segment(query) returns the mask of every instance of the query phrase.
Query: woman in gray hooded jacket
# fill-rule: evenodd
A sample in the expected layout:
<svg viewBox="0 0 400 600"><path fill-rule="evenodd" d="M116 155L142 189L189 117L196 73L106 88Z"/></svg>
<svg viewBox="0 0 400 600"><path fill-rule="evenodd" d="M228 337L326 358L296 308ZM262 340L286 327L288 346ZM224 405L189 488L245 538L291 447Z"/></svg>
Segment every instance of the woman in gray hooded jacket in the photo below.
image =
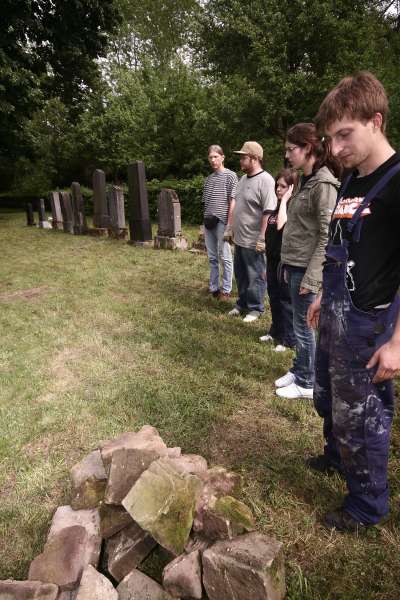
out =
<svg viewBox="0 0 400 600"><path fill-rule="evenodd" d="M298 123L288 130L286 137L285 154L292 167L301 170L303 174L288 206L287 221L283 235L281 257L288 283L293 310L293 327L296 340L296 355L291 369L275 382L278 396L288 398L312 398L314 381L315 334L307 325L307 310L315 298L322 282L322 266L330 221L340 183L337 178L341 173L340 163L332 156L328 143L320 138L313 123Z"/></svg>

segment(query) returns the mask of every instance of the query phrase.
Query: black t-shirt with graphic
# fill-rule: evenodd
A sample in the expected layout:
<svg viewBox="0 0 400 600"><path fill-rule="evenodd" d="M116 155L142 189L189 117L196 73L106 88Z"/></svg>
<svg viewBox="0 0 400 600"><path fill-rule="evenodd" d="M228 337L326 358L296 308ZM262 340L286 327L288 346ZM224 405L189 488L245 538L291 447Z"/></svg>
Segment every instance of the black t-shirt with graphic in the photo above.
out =
<svg viewBox="0 0 400 600"><path fill-rule="evenodd" d="M358 243L351 241L349 251L349 262L347 276L347 283L354 305L363 311L386 305L392 301L400 285L400 172L398 172L371 202L369 208L363 211L360 240ZM396 153L372 173L363 177L356 177L356 172L334 212L330 228L330 237L334 244L339 244L342 239L350 239L346 224L360 204L367 193L392 166L400 161L400 154Z"/></svg>
<svg viewBox="0 0 400 600"><path fill-rule="evenodd" d="M278 262L280 260L282 241L283 228L279 230L277 228L277 219L279 207L279 202L278 204L278 208L270 214L268 219L266 231L265 235L266 247L266 252L267 258Z"/></svg>

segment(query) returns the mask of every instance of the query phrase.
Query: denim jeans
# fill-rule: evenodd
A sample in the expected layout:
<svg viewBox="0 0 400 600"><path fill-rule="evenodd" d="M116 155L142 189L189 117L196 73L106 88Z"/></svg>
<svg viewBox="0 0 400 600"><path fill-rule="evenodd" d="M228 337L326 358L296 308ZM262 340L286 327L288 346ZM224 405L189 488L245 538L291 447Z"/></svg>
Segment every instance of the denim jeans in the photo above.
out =
<svg viewBox="0 0 400 600"><path fill-rule="evenodd" d="M204 228L205 241L210 267L210 273L209 288L211 292L218 291L220 288L219 280L220 276L219 269L219 262L221 259L222 265L222 292L226 293L230 293L232 288L233 264L230 244L223 239L225 224L219 221L216 227L211 229Z"/></svg>
<svg viewBox="0 0 400 600"><path fill-rule="evenodd" d="M280 259L271 256L267 257L267 288L271 313L271 326L268 333L273 337L274 341L287 347L294 348L296 343L293 330L293 313L288 286L284 279L280 262Z"/></svg>
<svg viewBox="0 0 400 600"><path fill-rule="evenodd" d="M316 344L314 331L307 324L307 314L308 308L315 299L316 294L312 292L300 295L299 291L305 270L285 265L285 269L287 276L290 296L293 309L293 327L296 344L296 354L291 371L295 377L295 383L304 388L313 388L315 376L314 370L315 356L315 348Z"/></svg>
<svg viewBox="0 0 400 600"><path fill-rule="evenodd" d="M256 252L256 250L235 245L234 266L235 277L238 289L238 298L236 303L237 307L241 310L257 311L261 313L264 312L264 299L266 291L266 265L265 254Z"/></svg>

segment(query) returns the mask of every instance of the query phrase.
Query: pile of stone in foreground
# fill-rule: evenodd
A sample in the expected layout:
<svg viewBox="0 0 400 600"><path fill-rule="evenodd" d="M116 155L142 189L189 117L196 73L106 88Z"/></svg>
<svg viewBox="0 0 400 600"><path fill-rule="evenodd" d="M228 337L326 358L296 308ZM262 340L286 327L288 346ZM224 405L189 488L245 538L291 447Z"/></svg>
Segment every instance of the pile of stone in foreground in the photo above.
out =
<svg viewBox="0 0 400 600"><path fill-rule="evenodd" d="M181 448L168 448L154 427L145 426L137 432L126 433L115 439L104 443L71 469L73 497L70 506L60 506L55 513L43 552L31 562L28 581L0 581L0 598L24 600L160 600L208 598L212 600L281 600L285 594L284 565L282 543L255 531L252 513L247 506L233 497L240 486L240 477L220 467L208 468L205 459L199 455L181 454ZM162 586L139 569L140 565L156 549L169 559L162 573Z"/></svg>

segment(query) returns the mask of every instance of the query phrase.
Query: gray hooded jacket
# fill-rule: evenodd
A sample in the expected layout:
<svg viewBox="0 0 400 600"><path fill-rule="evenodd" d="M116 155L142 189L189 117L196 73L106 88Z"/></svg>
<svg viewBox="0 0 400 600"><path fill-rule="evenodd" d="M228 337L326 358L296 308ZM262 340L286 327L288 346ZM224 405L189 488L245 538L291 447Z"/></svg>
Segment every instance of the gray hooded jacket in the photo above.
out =
<svg viewBox="0 0 400 600"><path fill-rule="evenodd" d="M322 265L324 258L330 221L335 204L340 183L326 166L319 169L305 184L303 188L298 190L288 202L287 221L283 233L281 256L281 263L288 265L301 267L306 269L301 286L317 293L321 287L322 277Z"/></svg>

